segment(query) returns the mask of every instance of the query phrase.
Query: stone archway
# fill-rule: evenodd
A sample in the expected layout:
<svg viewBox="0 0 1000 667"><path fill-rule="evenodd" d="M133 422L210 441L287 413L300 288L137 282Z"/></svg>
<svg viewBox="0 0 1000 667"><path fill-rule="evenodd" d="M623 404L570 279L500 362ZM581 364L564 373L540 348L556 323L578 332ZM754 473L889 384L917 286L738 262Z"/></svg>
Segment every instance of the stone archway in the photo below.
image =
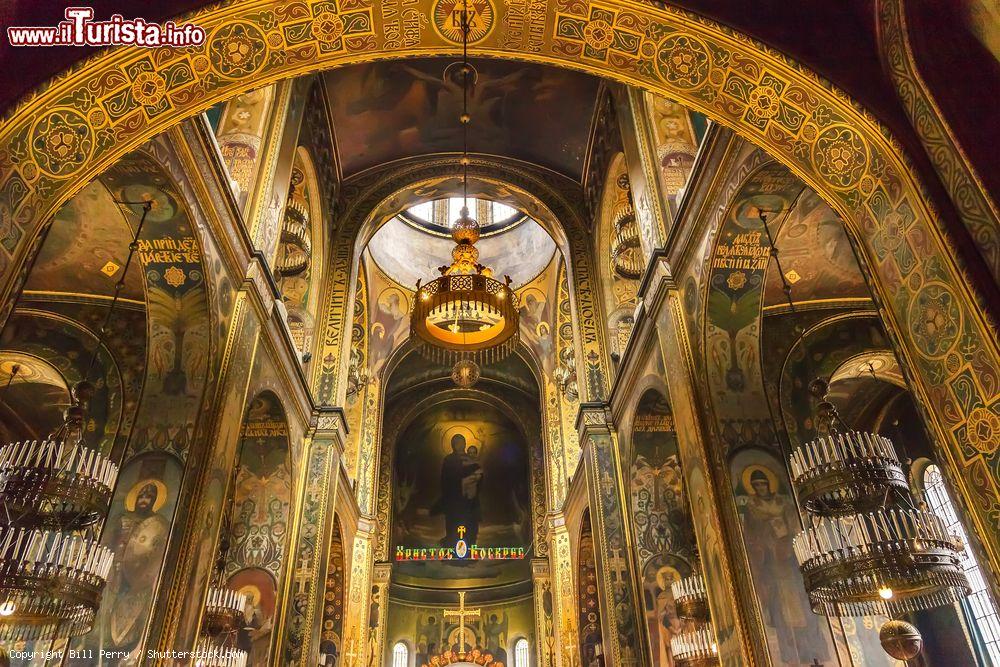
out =
<svg viewBox="0 0 1000 667"><path fill-rule="evenodd" d="M824 197L845 220L857 239L904 363L915 378L919 401L935 407L932 425L947 454L951 472L972 511L995 574L1000 566L1000 538L993 519L1000 499L1000 349L988 319L986 303L960 263L911 164L886 129L845 95L794 61L724 27L684 11L630 0L609 0L599 6L576 0L487 0L482 35L470 50L471 55L509 58L571 68L643 88L678 101L739 132L767 150ZM59 76L13 111L0 132L0 214L12 223L0 253L5 318L54 211L91 178L164 128L237 94L277 80L321 69L393 57L455 55L459 50L458 36L446 28L449 11L440 0L420 0L402 9L397 1L344 3L304 0L234 4L200 10L188 18L208 33L204 46L173 51L126 48L105 51Z"/></svg>

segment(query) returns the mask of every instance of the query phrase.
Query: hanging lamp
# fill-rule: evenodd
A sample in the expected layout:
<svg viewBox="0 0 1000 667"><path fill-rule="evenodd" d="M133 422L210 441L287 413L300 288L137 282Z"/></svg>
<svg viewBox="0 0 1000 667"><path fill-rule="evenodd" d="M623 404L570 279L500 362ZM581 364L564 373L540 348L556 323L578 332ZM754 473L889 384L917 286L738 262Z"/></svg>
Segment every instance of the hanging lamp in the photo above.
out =
<svg viewBox="0 0 1000 667"><path fill-rule="evenodd" d="M835 407L827 400L828 383L820 378L811 383L809 390L819 400L817 420L820 434L816 439L797 448L790 457L792 481L804 506L813 522L793 539L793 546L814 613L830 616L898 615L955 602L971 592L959 559L963 546L938 515L917 508L910 495L903 469L890 440L872 433L845 430Z"/></svg>
<svg viewBox="0 0 1000 667"><path fill-rule="evenodd" d="M519 334L518 300L507 275L502 282L493 277L493 271L479 262L479 252L475 245L480 236L480 224L470 214L468 207L468 128L471 122L468 106L470 76L473 71L468 59L469 19L467 7L461 13L463 44L463 58L461 66L463 93L463 111L460 117L463 131L463 151L460 163L463 169L463 205L458 219L452 224L451 235L456 244L452 251L452 263L439 269L441 276L422 285L418 280L411 318L411 335L419 351L431 361L452 367L451 377L458 386L469 387L479 381L481 366L497 362L510 355L516 347Z"/></svg>
<svg viewBox="0 0 1000 667"><path fill-rule="evenodd" d="M64 423L45 440L9 443L0 447L0 640L10 641L67 638L91 631L115 554L97 540L109 507L119 467L100 451L87 445L83 436L87 410L96 388L87 380L94 369L101 341L113 318L146 218L152 207L151 201L116 203L142 205L142 215L129 246L129 253L90 358L82 379L71 388L69 407L64 412Z"/></svg>

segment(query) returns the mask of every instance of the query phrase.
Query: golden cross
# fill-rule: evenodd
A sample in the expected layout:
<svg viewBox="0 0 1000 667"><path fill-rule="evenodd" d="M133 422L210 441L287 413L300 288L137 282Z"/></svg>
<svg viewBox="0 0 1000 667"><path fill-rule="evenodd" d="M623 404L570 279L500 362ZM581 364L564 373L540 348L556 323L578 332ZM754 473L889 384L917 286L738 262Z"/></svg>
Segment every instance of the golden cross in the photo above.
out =
<svg viewBox="0 0 1000 667"><path fill-rule="evenodd" d="M457 530L460 539L464 538L464 534L466 533L466 528L464 525L460 525Z"/></svg>
<svg viewBox="0 0 1000 667"><path fill-rule="evenodd" d="M357 641L357 637L352 637L350 642L347 643L348 651L344 652L344 657L352 659L349 662L352 664L357 664L357 662L353 659L358 656L356 649Z"/></svg>
<svg viewBox="0 0 1000 667"><path fill-rule="evenodd" d="M573 657L575 653L578 649L574 642L570 641L565 643L565 647L564 649L567 654L568 658L569 667L573 667L574 663Z"/></svg>
<svg viewBox="0 0 1000 667"><path fill-rule="evenodd" d="M465 606L465 598L466 592L460 590L459 594L459 609L455 610L449 609L444 611L445 618L452 617L458 617L460 629L459 651L464 653L465 649L465 636L464 632L465 626L465 618L468 616L477 616L481 614L481 608L467 609Z"/></svg>

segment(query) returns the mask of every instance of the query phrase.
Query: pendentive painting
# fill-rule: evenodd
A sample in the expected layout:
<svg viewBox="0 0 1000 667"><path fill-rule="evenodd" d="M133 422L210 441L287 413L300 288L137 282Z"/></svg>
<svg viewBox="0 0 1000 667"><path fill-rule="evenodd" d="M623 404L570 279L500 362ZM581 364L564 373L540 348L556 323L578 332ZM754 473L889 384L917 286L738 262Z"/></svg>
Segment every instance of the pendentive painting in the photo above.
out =
<svg viewBox="0 0 1000 667"><path fill-rule="evenodd" d="M502 584L530 578L530 552L532 536L530 512L530 480L526 438L513 421L496 407L476 400L458 400L429 408L404 427L397 441L394 466L393 555L403 550L453 548L461 537L470 548L523 549L524 559L498 559L398 560L394 578L402 584L459 587Z"/></svg>

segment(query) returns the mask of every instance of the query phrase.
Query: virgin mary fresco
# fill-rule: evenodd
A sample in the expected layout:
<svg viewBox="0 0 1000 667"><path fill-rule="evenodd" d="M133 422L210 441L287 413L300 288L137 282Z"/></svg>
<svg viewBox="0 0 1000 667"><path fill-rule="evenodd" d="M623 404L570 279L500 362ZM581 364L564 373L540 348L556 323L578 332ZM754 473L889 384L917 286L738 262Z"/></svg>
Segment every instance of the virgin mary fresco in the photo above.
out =
<svg viewBox="0 0 1000 667"><path fill-rule="evenodd" d="M494 407L473 400L461 400L433 407L420 414L403 429L397 440L394 468L393 503L393 549L453 548L460 538L470 547L529 547L531 539L530 504L530 479L525 438L512 421ZM410 561L399 564L401 577L409 574L438 581L466 577L505 578L508 570L531 565L518 562L454 561Z"/></svg>

